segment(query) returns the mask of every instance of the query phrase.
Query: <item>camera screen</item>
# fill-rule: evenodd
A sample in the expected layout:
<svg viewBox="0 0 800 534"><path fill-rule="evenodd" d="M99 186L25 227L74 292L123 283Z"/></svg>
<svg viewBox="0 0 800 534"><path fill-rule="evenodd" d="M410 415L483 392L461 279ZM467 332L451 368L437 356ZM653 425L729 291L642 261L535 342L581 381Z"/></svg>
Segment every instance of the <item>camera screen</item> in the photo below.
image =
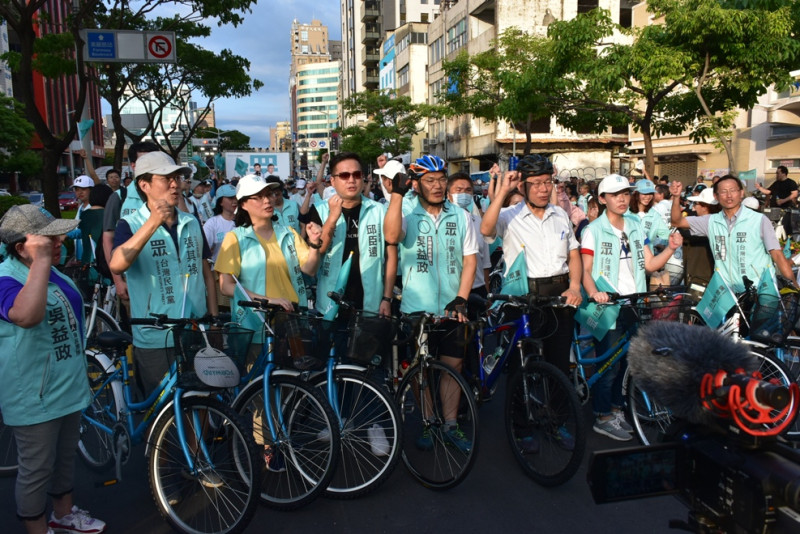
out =
<svg viewBox="0 0 800 534"><path fill-rule="evenodd" d="M596 503L602 503L671 494L677 493L681 489L684 478L681 467L683 464L681 460L682 451L676 444L663 445L594 452L591 458L588 478L593 497Z"/></svg>

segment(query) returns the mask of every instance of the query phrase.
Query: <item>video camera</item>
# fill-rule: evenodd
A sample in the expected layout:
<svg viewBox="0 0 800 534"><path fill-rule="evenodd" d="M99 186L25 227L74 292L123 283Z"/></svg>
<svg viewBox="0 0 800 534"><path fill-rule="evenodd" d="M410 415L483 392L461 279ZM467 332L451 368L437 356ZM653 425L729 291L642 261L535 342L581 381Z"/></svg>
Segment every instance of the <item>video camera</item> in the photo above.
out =
<svg viewBox="0 0 800 534"><path fill-rule="evenodd" d="M594 500L597 504L673 494L689 509L688 520L670 520L669 527L699 533L800 533L800 454L778 436L793 422L798 410L798 387L771 383L753 375L758 360L749 353L746 345L738 344L708 329L672 323L654 322L641 330L628 352L631 375L638 385L671 410L676 420L660 445L595 452L591 458L588 479Z"/></svg>

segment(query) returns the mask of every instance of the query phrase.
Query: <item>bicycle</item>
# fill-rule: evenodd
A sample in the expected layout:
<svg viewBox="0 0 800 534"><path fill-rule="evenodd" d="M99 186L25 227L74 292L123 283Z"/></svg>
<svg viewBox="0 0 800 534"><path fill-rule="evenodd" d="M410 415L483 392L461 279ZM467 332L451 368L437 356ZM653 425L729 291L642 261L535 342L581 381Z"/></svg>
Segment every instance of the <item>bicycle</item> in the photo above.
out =
<svg viewBox="0 0 800 534"><path fill-rule="evenodd" d="M149 481L153 498L160 513L175 530L187 533L238 533L245 529L255 513L256 496L262 467L250 429L233 410L212 394L218 389L205 385L193 366L196 351L207 350L210 355L220 357L219 348L235 359L241 354L237 349L252 337L252 331L227 327L219 330L197 330L199 323L195 320L158 316L152 319L133 319L131 323L164 329L174 337L177 359L156 389L142 402L133 402L126 349L133 339L125 332L105 332L98 336L98 349L87 350L92 401L82 414L78 455L94 471L103 471L114 465L116 481L122 480L122 466L128 459L133 445L145 443ZM138 425L134 419L134 413L144 414Z"/></svg>
<svg viewBox="0 0 800 534"><path fill-rule="evenodd" d="M281 339L275 336L275 321L289 323L293 320L281 307L260 301L239 301L239 306L248 307L264 314L265 339L258 357L241 381L243 387L236 396L232 404L234 410L252 424L252 433L265 458L267 472L260 483L260 501L273 508L284 510L296 509L311 502L328 487L334 475L340 450L340 426L335 413L318 388L307 381L317 363L312 356L306 354L303 335L314 336L315 332L297 328Z"/></svg>
<svg viewBox="0 0 800 534"><path fill-rule="evenodd" d="M477 407L469 385L462 375L430 353L428 346L428 335L442 329L443 324L455 320L422 312L402 317L401 321L411 325L416 337L416 352L397 390L395 397L400 409L403 436L402 459L409 472L426 487L438 490L450 489L462 482L473 466L478 451L478 422ZM446 423L457 405L457 429L447 428ZM456 328L464 328L463 323ZM452 436L453 431L459 435ZM464 337L465 344L469 341Z"/></svg>
<svg viewBox="0 0 800 534"><path fill-rule="evenodd" d="M565 306L565 297L516 296L490 293L489 302L504 301L494 314L502 318L508 310L515 310L519 315L517 319L491 324L488 318L479 320L475 340L478 356L477 374L467 376L477 400L481 402L492 396L503 372L509 370L504 408L506 435L513 455L525 474L541 485L548 487L563 484L574 476L582 462L586 443L586 427L577 393L565 374L553 365L543 360L541 343L548 335L536 328L543 323L542 316L549 308ZM486 338L495 340L495 352L486 353Z"/></svg>
<svg viewBox="0 0 800 534"><path fill-rule="evenodd" d="M307 326L313 330L330 331L327 360L324 369L311 376L310 383L324 391L339 423L341 437L339 463L332 480L326 489L327 496L342 498L353 498L374 490L390 476L400 458L402 435L399 410L393 398L382 384L369 377L383 362L376 352L380 343L391 337L394 324L391 319L356 309L338 294L331 291L327 296L340 305L340 317L346 312L350 319L327 322L320 317L306 316ZM323 339L318 347L307 347L308 351L314 352L322 359L326 346Z"/></svg>

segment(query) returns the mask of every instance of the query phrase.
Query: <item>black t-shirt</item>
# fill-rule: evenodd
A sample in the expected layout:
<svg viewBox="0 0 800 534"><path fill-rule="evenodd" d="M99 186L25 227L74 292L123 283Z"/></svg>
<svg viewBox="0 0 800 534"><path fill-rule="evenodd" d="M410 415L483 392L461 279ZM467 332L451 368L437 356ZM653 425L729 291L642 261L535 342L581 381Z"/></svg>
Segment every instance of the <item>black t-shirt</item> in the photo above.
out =
<svg viewBox="0 0 800 534"><path fill-rule="evenodd" d="M345 218L346 233L342 258L343 263L350 257L350 253L353 252L350 273L344 293L344 299L352 303L357 308L362 310L364 293L360 272L360 262L358 236L358 228L361 204L352 208L342 208L342 214ZM300 221L305 224L309 222L313 222L321 226L322 224L321 218L314 205L312 206L306 215L299 217Z"/></svg>
<svg viewBox="0 0 800 534"><path fill-rule="evenodd" d="M770 203L771 207L776 207L777 205L776 201L780 199L784 199L790 196L792 192L798 190L798 186L795 181L787 177L786 179L780 181L776 180L768 189L772 192ZM789 207L789 204L784 204L783 207Z"/></svg>

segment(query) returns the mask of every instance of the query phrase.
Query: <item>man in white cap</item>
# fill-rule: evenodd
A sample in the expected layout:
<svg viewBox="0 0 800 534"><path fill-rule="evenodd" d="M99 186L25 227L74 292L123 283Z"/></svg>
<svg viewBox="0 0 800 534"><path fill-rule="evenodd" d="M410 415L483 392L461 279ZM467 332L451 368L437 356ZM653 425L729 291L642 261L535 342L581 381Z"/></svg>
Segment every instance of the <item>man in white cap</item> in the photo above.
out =
<svg viewBox="0 0 800 534"><path fill-rule="evenodd" d="M136 164L136 187L144 205L135 212L120 219L115 232L114 247L109 267L113 273L127 275L132 318L149 317L151 313L159 313L174 317L202 317L208 313L218 314L214 282L208 261L211 255L199 222L195 217L178 210L181 178L190 172L189 167L176 165L170 156L162 152L151 152L138 157ZM138 374L146 394L153 390L166 372L174 356L172 336L166 336L160 331L133 326L134 357Z"/></svg>
<svg viewBox="0 0 800 534"><path fill-rule="evenodd" d="M302 205L304 201L307 194L306 187L308 182L304 179L299 179L294 182L293 192L290 196L290 200L295 201L298 205L298 206Z"/></svg>
<svg viewBox="0 0 800 534"><path fill-rule="evenodd" d="M75 218L80 220L81 213L90 208L89 200L89 196L91 189L95 184L91 177L87 175L79 175L74 181L71 187L74 191L76 197L80 203Z"/></svg>
<svg viewBox="0 0 800 534"><path fill-rule="evenodd" d="M581 252L583 263L583 286L589 297L598 303L605 303L609 301L608 293L598 290L597 281L603 276L621 296L647 291L646 274L662 269L667 261L682 244L682 237L677 233L670 234L668 246L656 256L651 252L645 229L637 216L629 212L632 187L626 178L617 174L610 174L602 180L598 189L599 201L607 207L602 215L588 225L582 235ZM618 361L592 386L592 403L596 418L593 428L595 432L619 441L627 441L631 439L632 428L626 421L623 413L622 380L624 373L623 365ZM616 328L607 332L596 344L597 354L604 353L635 324L628 308L623 308L616 322Z"/></svg>

